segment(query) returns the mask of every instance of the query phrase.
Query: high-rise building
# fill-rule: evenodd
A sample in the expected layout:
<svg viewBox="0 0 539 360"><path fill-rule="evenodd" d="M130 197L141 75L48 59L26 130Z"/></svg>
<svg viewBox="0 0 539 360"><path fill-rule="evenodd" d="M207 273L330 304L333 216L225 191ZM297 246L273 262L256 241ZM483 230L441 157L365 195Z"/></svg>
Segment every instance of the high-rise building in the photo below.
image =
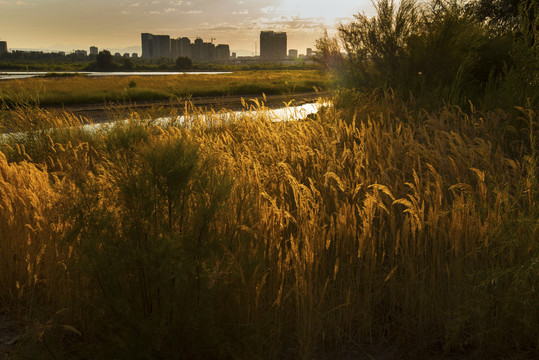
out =
<svg viewBox="0 0 539 360"><path fill-rule="evenodd" d="M279 60L287 58L287 36L285 32L262 31L260 34L260 55L261 59L266 60Z"/></svg>
<svg viewBox="0 0 539 360"><path fill-rule="evenodd" d="M229 45L224 44L220 44L215 47L215 60L221 60L219 61L228 60L230 57L230 52Z"/></svg>
<svg viewBox="0 0 539 360"><path fill-rule="evenodd" d="M306 56L309 57L313 56L314 54L313 50L311 49L313 48L307 48L306 51Z"/></svg>
<svg viewBox="0 0 539 360"><path fill-rule="evenodd" d="M184 57L190 57L190 46L191 42L189 38L185 37L181 38L173 39L171 39L171 55L173 59L176 59L181 56Z"/></svg>
<svg viewBox="0 0 539 360"><path fill-rule="evenodd" d="M95 46L91 46L90 49L90 55L93 56L97 56L98 54L98 48Z"/></svg>
<svg viewBox="0 0 539 360"><path fill-rule="evenodd" d="M75 55L82 56L87 56L87 51L85 50L76 50L74 51Z"/></svg>
<svg viewBox="0 0 539 360"><path fill-rule="evenodd" d="M142 58L153 58L153 35L149 33L142 33L141 35L142 49Z"/></svg>
<svg viewBox="0 0 539 360"><path fill-rule="evenodd" d="M190 39L186 37L182 37L181 40L181 49L180 56L188 57L192 57L191 53L190 52L190 47L191 43Z"/></svg>
<svg viewBox="0 0 539 360"><path fill-rule="evenodd" d="M6 41L0 41L0 55L1 55L8 52L7 43Z"/></svg>
<svg viewBox="0 0 539 360"><path fill-rule="evenodd" d="M156 58L171 58L171 49L170 36L168 35L153 35L153 57Z"/></svg>
<svg viewBox="0 0 539 360"><path fill-rule="evenodd" d="M152 58L156 59L161 58L172 58L171 49L171 43L169 35L155 35L148 33L141 33L142 51L142 58Z"/></svg>
<svg viewBox="0 0 539 360"><path fill-rule="evenodd" d="M209 62L215 60L228 60L230 57L230 50L228 45L222 44L216 46L212 43L206 43L201 38L197 38L192 44L190 39L186 37L171 39L169 35L155 35L148 33L141 33L142 47L142 57L148 59L167 58L172 59L176 59L181 56L190 58L195 61L204 62Z"/></svg>
<svg viewBox="0 0 539 360"><path fill-rule="evenodd" d="M298 57L298 50L296 49L289 49L288 53L288 57L294 59Z"/></svg>

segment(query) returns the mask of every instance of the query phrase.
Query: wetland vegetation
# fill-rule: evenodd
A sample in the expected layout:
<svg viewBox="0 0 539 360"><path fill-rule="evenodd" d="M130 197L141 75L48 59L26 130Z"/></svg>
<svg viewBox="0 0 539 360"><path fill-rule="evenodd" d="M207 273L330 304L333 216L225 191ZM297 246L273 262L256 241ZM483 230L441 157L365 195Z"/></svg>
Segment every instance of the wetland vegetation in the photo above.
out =
<svg viewBox="0 0 539 360"><path fill-rule="evenodd" d="M534 359L539 351L539 196L537 76L538 51L525 19L536 21L525 5L536 1L521 1L520 27L504 32L456 3L435 1L429 11L404 0L399 7L390 1L380 0L375 19L358 16L355 23L342 27L339 38L321 37L318 50L334 84L340 84L329 104L302 121L273 122L259 102L257 117L241 117L225 124L206 123L197 109L188 104L179 112L193 115L189 123L160 123L157 116L132 112L129 119L95 131L80 127L80 119L67 112L59 115L35 106L24 106L2 113L2 131L18 131L18 135L4 138L0 151L0 310L17 320L19 339L9 350L12 358L145 358L228 359L421 358ZM155 90L181 97L183 86L160 83ZM87 84L85 78L31 80L48 88L67 80ZM309 73L286 73L289 83L311 81ZM432 48L451 53L439 55L445 66L431 62ZM479 71L485 63L501 61L488 76ZM395 61L416 73L387 71ZM151 88L156 79L140 79L133 88ZM227 88L245 75L222 75ZM507 48L501 55L490 51L500 40ZM337 40L348 46L345 58L336 49ZM118 78L113 81L128 90L130 79ZM218 77L211 76L200 89L211 88ZM442 39L456 45L449 49L437 46ZM170 119L176 119L178 110L171 110ZM261 73L271 84L272 74ZM102 91L89 87L89 94Z"/></svg>

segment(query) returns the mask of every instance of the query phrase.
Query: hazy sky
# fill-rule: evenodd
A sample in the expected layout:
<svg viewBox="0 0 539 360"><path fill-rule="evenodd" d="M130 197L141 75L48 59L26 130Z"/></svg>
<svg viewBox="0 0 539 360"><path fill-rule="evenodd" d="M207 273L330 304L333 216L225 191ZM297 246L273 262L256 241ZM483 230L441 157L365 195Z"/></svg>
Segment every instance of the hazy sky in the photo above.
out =
<svg viewBox="0 0 539 360"><path fill-rule="evenodd" d="M295 48L304 53L306 47L314 47L314 41L322 35L324 29L334 30L340 22L349 22L353 14L363 11L370 16L373 12L370 0L191 0L158 0L152 1L130 0L0 0L0 39L8 42L9 49L52 49L68 51L75 49L87 49L93 45L115 51L123 50L140 52L140 33L168 34L174 37L186 36L194 40L198 35L208 42L212 36L216 43L228 43L232 51L243 50L253 52L261 30L287 31L288 37L288 48Z"/></svg>

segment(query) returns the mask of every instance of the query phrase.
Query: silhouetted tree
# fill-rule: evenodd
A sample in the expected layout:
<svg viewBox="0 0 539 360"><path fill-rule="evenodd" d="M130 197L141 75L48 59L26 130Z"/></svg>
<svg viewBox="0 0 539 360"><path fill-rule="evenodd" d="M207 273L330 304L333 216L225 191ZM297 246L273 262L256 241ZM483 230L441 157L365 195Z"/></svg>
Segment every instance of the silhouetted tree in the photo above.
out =
<svg viewBox="0 0 539 360"><path fill-rule="evenodd" d="M186 70L191 69L193 64L191 58L181 56L177 58L176 63L176 68L179 70Z"/></svg>
<svg viewBox="0 0 539 360"><path fill-rule="evenodd" d="M324 66L326 70L331 71L341 68L344 61L343 56L341 52L341 47L339 41L337 37L330 37L325 30L323 37L316 40L317 55L316 60Z"/></svg>
<svg viewBox="0 0 539 360"><path fill-rule="evenodd" d="M111 70L114 68L114 64L112 60L113 58L111 54L108 50L104 50L99 52L99 53L96 57L96 69L102 71Z"/></svg>
<svg viewBox="0 0 539 360"><path fill-rule="evenodd" d="M480 21L485 21L490 25L506 31L509 30L515 30L519 25L521 13L522 12L532 20L537 10L537 4L536 0L478 0L470 3L467 6Z"/></svg>

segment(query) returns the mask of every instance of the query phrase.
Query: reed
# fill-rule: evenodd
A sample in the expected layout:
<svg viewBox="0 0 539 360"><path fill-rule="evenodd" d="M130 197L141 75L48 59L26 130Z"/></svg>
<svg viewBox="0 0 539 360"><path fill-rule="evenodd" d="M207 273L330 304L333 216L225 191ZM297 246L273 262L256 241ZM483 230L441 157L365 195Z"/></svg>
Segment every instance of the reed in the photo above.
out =
<svg viewBox="0 0 539 360"><path fill-rule="evenodd" d="M194 116L190 124L164 124L134 112L129 121L85 132L65 118L49 119L50 128L32 136L3 141L0 159L0 265L0 307L9 310L27 329L19 352L47 348L57 356L174 358L178 354L190 358L299 358L359 356L387 356L390 351L411 359L462 353L479 358L527 357L537 353L539 326L537 286L539 247L537 241L539 226L535 112L522 109L522 116L529 124L530 144L520 143L520 152L508 150L498 125L505 115L500 112L464 112L456 107L445 107L436 112L406 112L406 105L383 106L365 101L353 111L330 105L305 121L273 123L261 103L255 119L243 116L226 123L202 121L203 115L187 105L185 112ZM28 109L12 114L22 123L44 113Z"/></svg>

